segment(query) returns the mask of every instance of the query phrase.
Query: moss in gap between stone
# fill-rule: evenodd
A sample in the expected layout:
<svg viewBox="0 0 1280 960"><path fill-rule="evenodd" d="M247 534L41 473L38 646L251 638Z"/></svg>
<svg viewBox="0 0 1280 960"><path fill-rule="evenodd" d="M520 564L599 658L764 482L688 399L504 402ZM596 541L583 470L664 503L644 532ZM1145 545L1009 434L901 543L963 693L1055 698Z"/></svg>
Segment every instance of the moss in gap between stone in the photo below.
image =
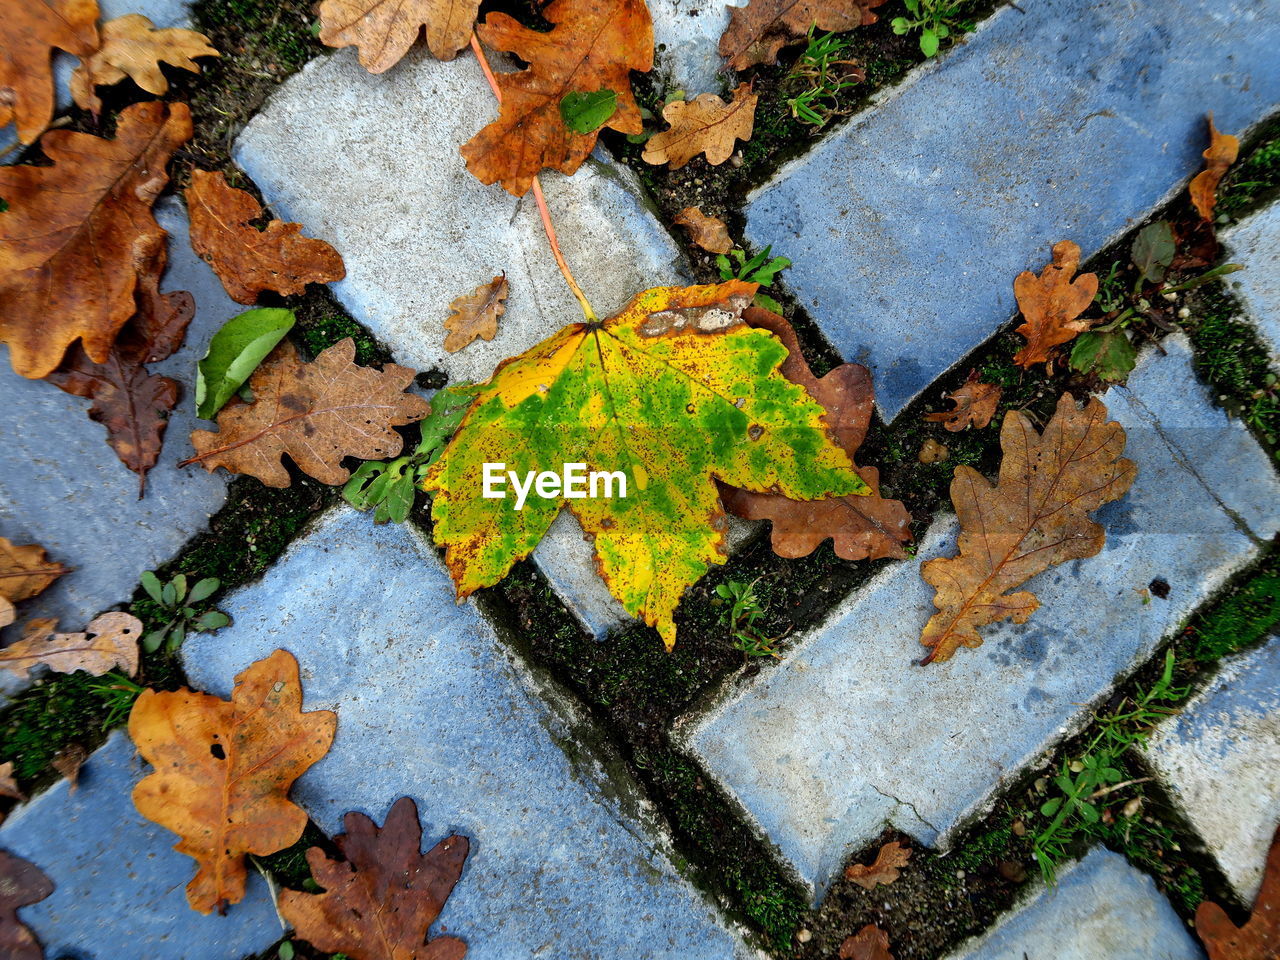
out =
<svg viewBox="0 0 1280 960"><path fill-rule="evenodd" d="M1211 663L1259 643L1280 632L1280 550L1272 545L1257 564L1233 584L1216 602L1192 617L1183 634L1185 645L1189 645L1190 656L1199 663Z"/></svg>
<svg viewBox="0 0 1280 960"><path fill-rule="evenodd" d="M1252 143L1241 160L1230 169L1220 185L1215 210L1216 215L1238 219L1276 197L1280 192L1280 114L1268 121L1251 139Z"/></svg>

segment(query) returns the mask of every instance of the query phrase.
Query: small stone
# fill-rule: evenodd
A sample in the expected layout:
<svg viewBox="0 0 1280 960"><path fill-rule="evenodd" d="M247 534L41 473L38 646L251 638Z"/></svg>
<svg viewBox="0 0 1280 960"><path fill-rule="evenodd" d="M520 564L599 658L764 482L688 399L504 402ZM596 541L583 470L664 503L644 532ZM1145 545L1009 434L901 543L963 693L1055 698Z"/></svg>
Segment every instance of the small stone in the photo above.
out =
<svg viewBox="0 0 1280 960"><path fill-rule="evenodd" d="M810 942L812 938L812 932L806 928L802 928L797 931L796 936L797 941L802 944Z"/></svg>
<svg viewBox="0 0 1280 960"><path fill-rule="evenodd" d="M1020 820L1015 820L1011 826L1011 829L1014 835L1020 837L1025 835L1027 831L1025 823Z"/></svg>
<svg viewBox="0 0 1280 960"><path fill-rule="evenodd" d="M1074 773L1081 773L1084 769L1084 763L1080 760L1072 760L1069 766L1069 770Z"/></svg>
<svg viewBox="0 0 1280 960"><path fill-rule="evenodd" d="M963 879L966 877L966 873L964 869L959 869L955 871L955 875L957 879Z"/></svg>
<svg viewBox="0 0 1280 960"><path fill-rule="evenodd" d="M1027 872L1025 867L1021 862L1005 860L999 863L998 869L1001 876L1008 881L1016 883L1021 883L1025 881L1027 877Z"/></svg>

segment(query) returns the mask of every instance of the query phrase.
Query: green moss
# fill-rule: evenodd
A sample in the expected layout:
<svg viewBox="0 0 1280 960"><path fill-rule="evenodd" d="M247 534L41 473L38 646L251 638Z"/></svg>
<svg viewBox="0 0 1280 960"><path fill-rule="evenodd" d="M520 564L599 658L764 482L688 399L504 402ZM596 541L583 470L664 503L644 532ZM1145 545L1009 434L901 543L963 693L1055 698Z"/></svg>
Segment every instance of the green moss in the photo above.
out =
<svg viewBox="0 0 1280 960"><path fill-rule="evenodd" d="M92 692L91 687L96 679L83 672L67 675L57 675L22 692L8 706L0 719L0 763L12 761L16 778L25 791L31 793L55 781L59 776L50 765L60 750L72 744L78 744L92 751L105 737L104 723L108 712L103 699Z"/></svg>
<svg viewBox="0 0 1280 960"><path fill-rule="evenodd" d="M1256 136L1252 147L1227 175L1219 189L1215 210L1217 214L1237 219L1280 192L1280 117L1269 122Z"/></svg>
<svg viewBox="0 0 1280 960"><path fill-rule="evenodd" d="M1185 637L1190 643L1189 654L1199 662L1211 662L1255 644L1280 630L1280 553L1273 549L1244 578L1211 606L1195 615L1186 629Z"/></svg>

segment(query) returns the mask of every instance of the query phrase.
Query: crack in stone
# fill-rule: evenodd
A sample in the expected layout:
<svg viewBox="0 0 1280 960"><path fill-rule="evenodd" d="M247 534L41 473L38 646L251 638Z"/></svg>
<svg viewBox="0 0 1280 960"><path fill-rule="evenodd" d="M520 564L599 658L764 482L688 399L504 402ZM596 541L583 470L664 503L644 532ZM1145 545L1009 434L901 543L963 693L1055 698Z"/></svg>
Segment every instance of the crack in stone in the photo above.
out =
<svg viewBox="0 0 1280 960"><path fill-rule="evenodd" d="M875 791L885 798L892 800L900 805L907 806L918 820L933 830L936 834L941 835L942 831L935 825L921 814L913 803L897 797L882 790L874 784L870 784Z"/></svg>

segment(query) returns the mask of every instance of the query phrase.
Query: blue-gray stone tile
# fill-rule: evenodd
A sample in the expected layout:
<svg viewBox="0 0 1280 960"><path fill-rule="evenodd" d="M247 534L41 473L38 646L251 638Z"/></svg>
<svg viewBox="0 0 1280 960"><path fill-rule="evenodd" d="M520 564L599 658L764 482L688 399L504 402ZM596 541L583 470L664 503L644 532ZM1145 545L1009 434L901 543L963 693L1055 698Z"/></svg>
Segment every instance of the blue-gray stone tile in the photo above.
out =
<svg viewBox="0 0 1280 960"><path fill-rule="evenodd" d="M992 929L948 956L947 960L1159 960L1204 960L1202 951L1150 877L1133 867L1120 855L1097 847L1078 863L1060 872L1056 888L1039 887L1017 909L998 919Z"/></svg>
<svg viewBox="0 0 1280 960"><path fill-rule="evenodd" d="M264 882L252 869L243 902L230 906L225 916L199 914L188 907L184 889L197 870L195 860L172 849L178 837L138 814L130 798L134 785L150 771L123 731L117 731L84 763L74 792L65 779L14 811L0 828L0 846L34 863L55 883L53 895L20 911L21 920L33 929L48 958L74 957L78 960L231 960L266 949L284 934Z"/></svg>
<svg viewBox="0 0 1280 960"><path fill-rule="evenodd" d="M1229 281L1270 352L1273 363L1280 366L1280 201L1255 213L1223 233L1222 240L1230 259L1245 266L1245 270L1231 276Z"/></svg>
<svg viewBox="0 0 1280 960"><path fill-rule="evenodd" d="M454 831L470 837L472 854L440 921L465 941L474 960L523 960L531 956L594 958L644 957L695 960L753 956L672 865L666 840L624 771L593 747L591 733L557 694L522 667L472 605L455 606L452 584L430 545L409 527L373 525L367 517L341 507L321 518L257 584L239 590L219 604L235 619L231 628L190 638L182 651L189 678L202 687L225 695L236 672L278 648L289 649L300 662L306 709L335 709L340 719L331 752L300 778L292 794L327 832L338 832L343 813L357 809L382 822L395 799L414 796L425 825L425 844Z"/></svg>
<svg viewBox="0 0 1280 960"><path fill-rule="evenodd" d="M732 4L726 0L649 0L648 6L652 17L656 52L655 69L668 91L682 89L689 100L703 92L720 93L724 87L726 79L732 73L718 51L719 38L729 24Z"/></svg>
<svg viewBox="0 0 1280 960"><path fill-rule="evenodd" d="M796 261L784 276L791 289L845 356L874 370L879 408L889 420L918 393L1006 322L1014 312L1013 280L1020 271L1044 266L1054 242L1070 238L1091 256L1180 189L1201 164L1209 110L1222 130L1238 134L1280 106L1280 3L1275 0L1177 0L1135 8L1128 0L1036 0L1002 8L936 63L927 64L753 194L747 209L747 238Z"/></svg>
<svg viewBox="0 0 1280 960"><path fill-rule="evenodd" d="M920 562L955 550L955 519L939 519L922 538L917 559L887 566L772 668L730 695L690 727L688 746L726 787L819 897L849 855L877 837L887 822L928 844L948 845L953 832L983 810L992 796L1084 720L1120 678L1147 659L1162 639L1260 549L1260 540L1280 530L1280 489L1262 451L1245 431L1221 422L1191 373L1184 348L1169 340L1170 355L1144 354L1132 391L1112 389L1103 400L1128 433L1127 455L1138 464L1138 477L1127 497L1097 512L1108 533L1105 549L1096 557L1053 568L1028 583L1042 605L1024 626L1006 622L984 628L984 646L959 650L950 661L921 668L919 633L933 609L932 591L919 575ZM1218 467L1199 473L1170 446L1169 437L1210 451ZM1224 502L1246 511L1241 489L1258 498L1248 530ZM1156 578L1169 584L1167 599L1146 592ZM1164 426L1155 429L1137 398L1155 410Z"/></svg>
<svg viewBox="0 0 1280 960"><path fill-rule="evenodd" d="M1280 819L1280 639L1274 638L1259 649L1225 660L1219 674L1178 716L1165 722L1150 740L1146 758L1187 815L1243 901L1251 904L1259 889L1268 850Z"/></svg>

